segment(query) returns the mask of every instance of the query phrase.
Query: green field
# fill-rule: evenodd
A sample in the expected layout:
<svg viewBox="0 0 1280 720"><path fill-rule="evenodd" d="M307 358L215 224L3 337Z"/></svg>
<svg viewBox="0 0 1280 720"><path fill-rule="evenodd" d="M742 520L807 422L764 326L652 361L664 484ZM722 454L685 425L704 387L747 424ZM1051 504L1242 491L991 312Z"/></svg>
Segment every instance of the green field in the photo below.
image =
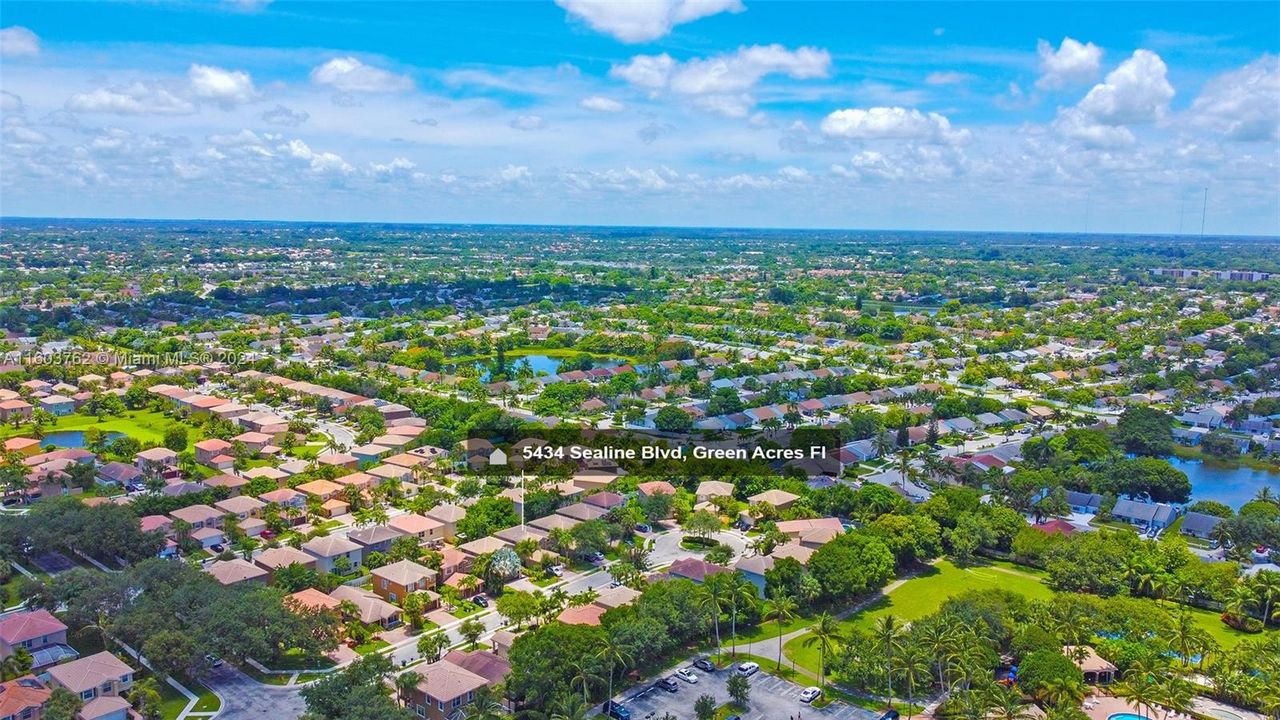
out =
<svg viewBox="0 0 1280 720"><path fill-rule="evenodd" d="M947 599L970 590L1000 589L1013 591L1034 599L1048 599L1053 592L1035 575L1006 563L990 563L969 568L961 568L943 559L924 573L907 581L888 594L841 622L842 629L846 632L854 629L869 630L880 617L893 613L900 621L910 622L936 612ZM808 634L786 642L784 653L798 665L816 673L819 665L819 654L817 646L803 647Z"/></svg>
<svg viewBox="0 0 1280 720"><path fill-rule="evenodd" d="M134 438L145 444L157 444L162 442L165 430L172 425L181 421L154 410L127 411L123 416L105 418L101 421L95 416L82 415L77 413L57 418L55 422L43 428L44 433L72 430L86 430L90 428L97 428L105 433L115 432L124 434ZM25 425L18 428L7 426L0 428L0 439L31 435L31 428ZM204 439L202 431L188 424L188 433L189 445Z"/></svg>

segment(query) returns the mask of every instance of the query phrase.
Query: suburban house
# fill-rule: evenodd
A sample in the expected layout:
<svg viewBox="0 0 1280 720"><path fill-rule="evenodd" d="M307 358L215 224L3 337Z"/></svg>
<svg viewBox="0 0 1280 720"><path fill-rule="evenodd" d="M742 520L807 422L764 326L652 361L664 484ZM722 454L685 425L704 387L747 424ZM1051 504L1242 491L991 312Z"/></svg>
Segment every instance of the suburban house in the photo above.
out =
<svg viewBox="0 0 1280 720"><path fill-rule="evenodd" d="M394 603L402 601L407 595L416 592L425 592L430 599L427 608L431 609L437 604L438 596L433 592L436 582L436 571L409 560L402 560L371 570L373 591L385 600Z"/></svg>
<svg viewBox="0 0 1280 720"><path fill-rule="evenodd" d="M335 563L340 558L345 558L352 568L360 567L363 557L363 547L346 538L339 536L325 536L313 538L302 545L301 549L316 559L316 569L321 573L333 572Z"/></svg>
<svg viewBox="0 0 1280 720"><path fill-rule="evenodd" d="M1095 493L1087 493L1070 490L1066 490L1066 500L1068 504L1074 512L1088 514L1096 514L1100 507L1102 500L1101 494Z"/></svg>
<svg viewBox="0 0 1280 720"><path fill-rule="evenodd" d="M195 454L196 460L199 464L218 469L229 469L234 463L235 458L231 455L232 445L228 441L212 438L195 443Z"/></svg>
<svg viewBox="0 0 1280 720"><path fill-rule="evenodd" d="M66 644L67 626L46 610L41 610L15 612L0 619L0 659L9 658L20 648L32 655L33 660L32 669L37 669L77 656L77 652Z"/></svg>
<svg viewBox="0 0 1280 720"><path fill-rule="evenodd" d="M102 483L124 487L142 480L143 472L135 466L119 462L109 462L99 467L97 471L97 480Z"/></svg>
<svg viewBox="0 0 1280 720"><path fill-rule="evenodd" d="M53 687L65 688L85 701L100 697L118 697L127 693L133 684L134 670L111 653L105 651L51 667L45 673Z"/></svg>
<svg viewBox="0 0 1280 720"><path fill-rule="evenodd" d="M30 403L17 399L0 402L0 422L9 422L15 417L21 418L25 420L30 418L33 411L33 407Z"/></svg>
<svg viewBox="0 0 1280 720"><path fill-rule="evenodd" d="M359 588L347 585L341 585L328 595L339 602L349 601L356 606L356 616L359 621L367 625L377 624L384 628L389 628L399 624L401 616L401 609L385 601L373 593Z"/></svg>
<svg viewBox="0 0 1280 720"><path fill-rule="evenodd" d="M258 565L239 558L235 558L228 560L215 562L205 567L205 572L223 585L230 585L248 581L266 583L269 578L269 572Z"/></svg>
<svg viewBox="0 0 1280 720"><path fill-rule="evenodd" d="M465 509L457 505L447 503L438 505L427 512L425 516L442 524L440 531L445 541L451 541L456 535L457 522L464 518L466 513Z"/></svg>
<svg viewBox="0 0 1280 720"><path fill-rule="evenodd" d="M27 675L0 684L0 720L39 720L43 715L43 708L53 694L34 677Z"/></svg>
<svg viewBox="0 0 1280 720"><path fill-rule="evenodd" d="M72 398L60 395L52 395L38 400L40 408L57 417L66 416L74 412L75 408L75 402Z"/></svg>
<svg viewBox="0 0 1280 720"><path fill-rule="evenodd" d="M218 528L222 526L222 518L225 512L205 504L197 504L173 510L170 515L173 519L185 521L191 525L192 529L198 529L208 527Z"/></svg>
<svg viewBox="0 0 1280 720"><path fill-rule="evenodd" d="M388 526L406 535L417 537L421 542L432 543L443 540L442 531L444 524L438 521L415 513L409 513L391 518L388 522Z"/></svg>
<svg viewBox="0 0 1280 720"><path fill-rule="evenodd" d="M172 450L162 447L157 447L141 451L135 455L135 466L144 473L160 475L166 468L176 465L178 461L178 454Z"/></svg>
<svg viewBox="0 0 1280 720"><path fill-rule="evenodd" d="M477 690L489 684L485 678L452 662L443 659L437 662L416 668L422 678L409 700L409 705L419 717L431 720L444 720L455 717L459 709L473 701Z"/></svg>
<svg viewBox="0 0 1280 720"><path fill-rule="evenodd" d="M1185 514L1181 525L1179 529L1181 533L1202 539L1208 539L1214 528L1223 521L1220 517L1192 511Z"/></svg>
<svg viewBox="0 0 1280 720"><path fill-rule="evenodd" d="M363 547L363 551L365 555L372 552L379 552L384 553L388 551L395 540L406 535L402 532L386 525L379 525L350 531L347 535L348 539Z"/></svg>
<svg viewBox="0 0 1280 720"><path fill-rule="evenodd" d="M1141 527L1148 528L1163 529L1168 527L1178 516L1177 509L1169 505L1161 503L1146 503L1125 499L1119 499L1111 512L1112 518Z"/></svg>
<svg viewBox="0 0 1280 720"><path fill-rule="evenodd" d="M315 557L303 551L285 545L280 547L267 549L254 558L254 563L273 575L276 570L294 564L298 564L309 570L316 570L317 561Z"/></svg>

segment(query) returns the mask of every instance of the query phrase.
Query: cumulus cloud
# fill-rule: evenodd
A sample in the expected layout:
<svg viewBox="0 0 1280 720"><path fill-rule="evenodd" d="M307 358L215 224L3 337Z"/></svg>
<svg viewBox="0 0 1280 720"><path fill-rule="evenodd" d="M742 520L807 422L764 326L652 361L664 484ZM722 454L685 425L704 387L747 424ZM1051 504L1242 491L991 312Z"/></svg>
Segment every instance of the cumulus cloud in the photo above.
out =
<svg viewBox="0 0 1280 720"><path fill-rule="evenodd" d="M303 161L316 173L333 173L348 174L354 171L353 167L346 162L341 156L331 152L317 152L313 150L303 141L299 139L294 139L285 144L281 145L278 149L290 157Z"/></svg>
<svg viewBox="0 0 1280 720"><path fill-rule="evenodd" d="M414 84L411 78L369 65L352 56L347 56L332 59L312 70L309 77L314 84L332 88L340 92L349 93L363 92L367 93L396 92L412 89Z"/></svg>
<svg viewBox="0 0 1280 720"><path fill-rule="evenodd" d="M544 129L548 125L543 117L536 115L522 115L513 119L509 124L513 129L524 131L531 131Z"/></svg>
<svg viewBox="0 0 1280 720"><path fill-rule="evenodd" d="M738 13L745 9L739 0L555 0L571 16L583 21L594 30L610 35L623 42L634 43L656 40L669 34L675 26L724 12Z"/></svg>
<svg viewBox="0 0 1280 720"><path fill-rule="evenodd" d="M1054 89L1084 84L1092 81L1098 76L1103 50L1091 42L1083 43L1065 36L1056 50L1050 43L1042 39L1038 41L1037 50L1040 60L1041 77L1036 81L1036 87L1043 89Z"/></svg>
<svg viewBox="0 0 1280 720"><path fill-rule="evenodd" d="M26 27L16 25L0 29L0 57L33 57L40 54L40 41L37 35Z"/></svg>
<svg viewBox="0 0 1280 720"><path fill-rule="evenodd" d="M295 111L281 104L277 104L275 107L261 114L261 119L270 124L292 127L296 127L306 122L310 118L309 113L300 110Z"/></svg>
<svg viewBox="0 0 1280 720"><path fill-rule="evenodd" d="M965 141L969 136L968 130L953 130L948 118L938 113L923 113L919 110L899 107L874 107L866 109L856 108L838 110L829 114L821 123L821 132L829 137L864 140L892 139L903 140L915 140L933 143L956 143Z"/></svg>
<svg viewBox="0 0 1280 720"><path fill-rule="evenodd" d="M224 107L229 107L257 100L258 93L249 74L243 71L232 71L217 67L197 64L191 64L188 75L193 94L199 98L213 101Z"/></svg>
<svg viewBox="0 0 1280 720"><path fill-rule="evenodd" d="M74 94L67 101L66 108L73 112L104 113L127 115L182 115L194 112L194 106L190 101L158 83L137 81L129 84L101 88L85 93Z"/></svg>
<svg viewBox="0 0 1280 720"><path fill-rule="evenodd" d="M581 108L597 112L608 113L617 113L625 110L625 105L620 101L600 95L594 95L582 99L578 104Z"/></svg>
<svg viewBox="0 0 1280 720"><path fill-rule="evenodd" d="M634 56L628 63L613 66L610 75L656 95L665 90L694 100L699 107L733 117L745 117L756 101L750 92L766 75L779 74L795 79L810 79L826 77L830 72L831 58L826 50L808 47L790 50L779 44L740 47L736 52L681 62L677 61L667 54Z"/></svg>
<svg viewBox="0 0 1280 720"><path fill-rule="evenodd" d="M532 176L527 166L520 165L508 164L500 170L499 176L503 182L510 183L515 183L527 180Z"/></svg>
<svg viewBox="0 0 1280 720"><path fill-rule="evenodd" d="M1105 81L1094 86L1076 107L1101 123L1113 125L1151 123L1163 117L1175 93L1174 89L1168 81L1166 65L1158 55L1148 50L1140 49L1105 77Z"/></svg>
<svg viewBox="0 0 1280 720"><path fill-rule="evenodd" d="M1280 139L1280 56L1265 55L1240 69L1224 73L1208 81L1192 104L1190 112L1193 123L1220 133L1230 139L1241 141L1260 141Z"/></svg>

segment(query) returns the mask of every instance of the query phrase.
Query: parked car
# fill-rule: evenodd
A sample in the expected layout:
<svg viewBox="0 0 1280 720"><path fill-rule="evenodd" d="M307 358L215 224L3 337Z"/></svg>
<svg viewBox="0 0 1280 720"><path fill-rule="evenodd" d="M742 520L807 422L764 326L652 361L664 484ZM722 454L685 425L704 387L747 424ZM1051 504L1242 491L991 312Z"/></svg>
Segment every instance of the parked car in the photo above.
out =
<svg viewBox="0 0 1280 720"><path fill-rule="evenodd" d="M896 720L900 717L900 713L895 710L889 710L880 717L879 720Z"/></svg>
<svg viewBox="0 0 1280 720"><path fill-rule="evenodd" d="M631 715L630 711L619 703L610 700L605 702L602 708L602 712L608 717L613 718L613 720L631 720Z"/></svg>
<svg viewBox="0 0 1280 720"><path fill-rule="evenodd" d="M806 703L810 703L816 700L822 696L822 691L820 688L811 686L803 690L800 695L800 700Z"/></svg>
<svg viewBox="0 0 1280 720"><path fill-rule="evenodd" d="M635 531L643 533L648 533L652 531L652 528L649 524L641 523L635 526Z"/></svg>
<svg viewBox="0 0 1280 720"><path fill-rule="evenodd" d="M564 566L557 565L550 567L550 572L553 576L558 577L562 577L564 572L563 567Z"/></svg>
<svg viewBox="0 0 1280 720"><path fill-rule="evenodd" d="M666 677L657 681L656 686L670 693L674 693L678 691L679 687L675 679L671 677Z"/></svg>
<svg viewBox="0 0 1280 720"><path fill-rule="evenodd" d="M222 666L225 662L220 658L211 654L205 654L204 659L207 665L214 668Z"/></svg>
<svg viewBox="0 0 1280 720"><path fill-rule="evenodd" d="M485 596L481 595L478 595L473 597L471 601L476 605L482 608L489 608L489 602Z"/></svg>
<svg viewBox="0 0 1280 720"><path fill-rule="evenodd" d="M744 662L738 665L737 670L741 675L749 677L759 671L760 667L757 662L747 661L749 662Z"/></svg>
<svg viewBox="0 0 1280 720"><path fill-rule="evenodd" d="M713 673L717 671L716 667L709 658L703 657L695 660L693 666L706 672Z"/></svg>
<svg viewBox="0 0 1280 720"><path fill-rule="evenodd" d="M222 544L214 544L210 546L210 550L216 553L222 553L225 549Z"/></svg>
<svg viewBox="0 0 1280 720"><path fill-rule="evenodd" d="M595 562L601 562L605 560L605 555L601 552L597 551L592 553L588 556L590 561Z"/></svg>
<svg viewBox="0 0 1280 720"><path fill-rule="evenodd" d="M697 675L687 668L682 668L677 670L675 676L686 683L693 684L698 684L698 679Z"/></svg>

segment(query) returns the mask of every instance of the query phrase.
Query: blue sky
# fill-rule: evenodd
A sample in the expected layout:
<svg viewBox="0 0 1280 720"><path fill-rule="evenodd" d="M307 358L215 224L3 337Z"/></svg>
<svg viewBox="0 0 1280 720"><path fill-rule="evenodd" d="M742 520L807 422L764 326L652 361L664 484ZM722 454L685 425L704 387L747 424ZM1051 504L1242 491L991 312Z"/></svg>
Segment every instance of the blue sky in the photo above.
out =
<svg viewBox="0 0 1280 720"><path fill-rule="evenodd" d="M751 0L549 0L499 3L179 2L6 2L0 32L0 88L4 113L0 213L41 215L888 228L1170 232L1197 225L1200 194L1209 187L1208 231L1280 235L1280 3L991 3L759 2Z"/></svg>

